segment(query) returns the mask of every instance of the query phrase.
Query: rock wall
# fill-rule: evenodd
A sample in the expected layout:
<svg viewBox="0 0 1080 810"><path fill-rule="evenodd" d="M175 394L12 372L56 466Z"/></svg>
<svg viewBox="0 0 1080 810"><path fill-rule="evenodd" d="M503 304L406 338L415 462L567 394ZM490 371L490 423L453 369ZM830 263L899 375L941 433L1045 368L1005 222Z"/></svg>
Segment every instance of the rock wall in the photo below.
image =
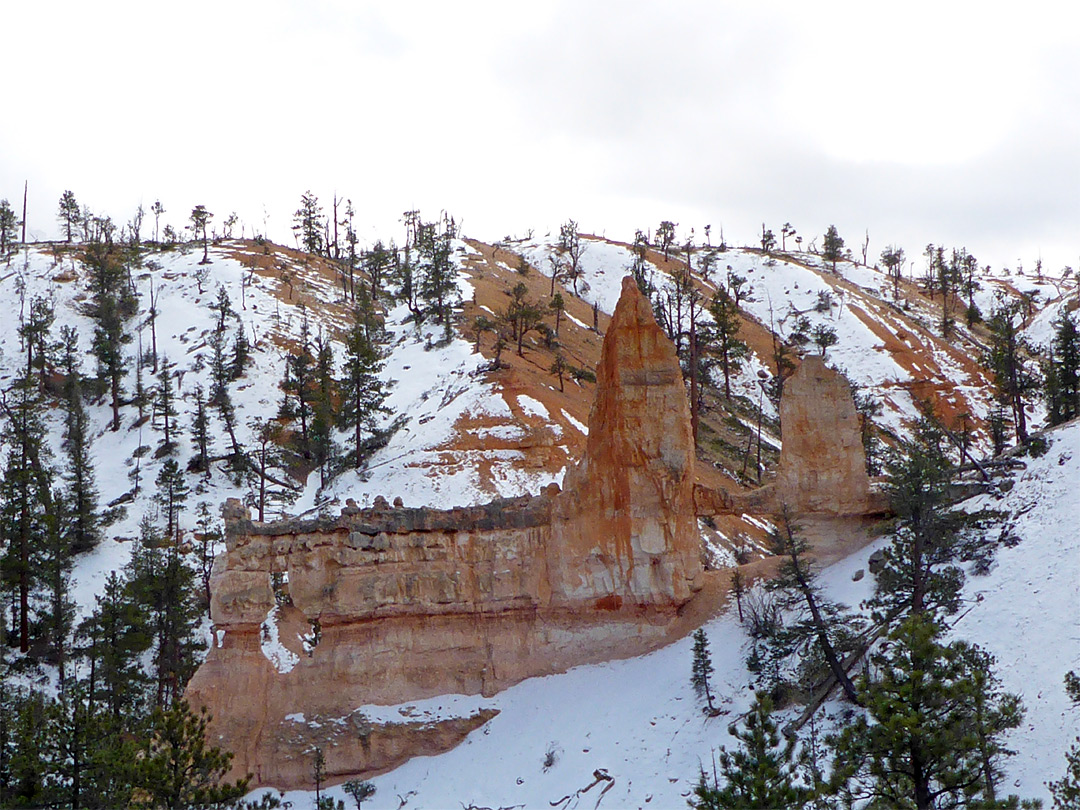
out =
<svg viewBox="0 0 1080 810"><path fill-rule="evenodd" d="M491 716L481 711L437 720L371 722L362 707L400 704L446 694L490 694L527 677L560 671L582 663L641 654L668 641L677 612L699 586L702 570L694 504L694 455L685 390L675 351L655 322L647 301L628 278L605 339L585 455L565 477L566 492L552 484L540 495L451 510L391 508L380 498L372 509L347 508L333 518L260 524L235 500L226 507L227 550L214 565L211 612L219 640L188 686L190 701L211 710L214 740L234 752L233 775L253 774L255 784L286 788L308 784L312 746L322 746L331 779L391 769L409 757L452 745Z"/></svg>
<svg viewBox="0 0 1080 810"><path fill-rule="evenodd" d="M553 484L536 495L453 510L410 509L378 499L370 510L347 506L339 516L258 524L236 500L225 507L227 549L213 567L211 612L219 640L188 686L191 702L211 709L214 740L234 753L233 777L253 773L254 785L305 786L310 781L312 749L322 746L331 780L391 769L410 757L454 746L492 715L481 708L436 716L379 718L382 707L446 695L489 695L527 677L558 672L579 664L641 654L674 638L678 613L702 585L698 514L775 512L782 503L800 512L855 514L873 510L854 407L845 381L813 355L787 383L781 407L784 443L777 483L742 496L696 487L689 407L675 349L654 321L650 305L628 277L603 344L585 454L564 478L565 492Z"/></svg>

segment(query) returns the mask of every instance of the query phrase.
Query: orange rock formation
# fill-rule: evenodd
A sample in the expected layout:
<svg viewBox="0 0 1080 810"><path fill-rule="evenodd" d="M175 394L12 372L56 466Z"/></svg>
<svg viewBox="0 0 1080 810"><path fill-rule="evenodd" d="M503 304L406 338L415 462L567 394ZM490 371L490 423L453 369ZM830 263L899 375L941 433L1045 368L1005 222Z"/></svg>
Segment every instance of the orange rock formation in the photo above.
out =
<svg viewBox="0 0 1080 810"><path fill-rule="evenodd" d="M372 509L345 508L339 517L263 524L251 521L249 511L233 500L226 508L227 551L214 565L211 614L223 642L213 649L188 686L189 699L212 710L215 740L234 752L233 774L253 773L255 783L294 788L309 781L312 746L322 746L331 778L386 770L413 756L454 745L491 715L483 713L441 721L370 723L358 706L396 704L449 693L489 694L530 676L560 671L577 664L639 654L667 642L676 612L694 592L702 570L694 506L693 449L685 390L675 351L654 321L649 304L629 278L606 335L585 456L566 476L566 492L551 484L541 495L449 510L391 508L380 498Z"/></svg>
<svg viewBox="0 0 1080 810"><path fill-rule="evenodd" d="M416 755L444 751L490 718L491 710L456 716L373 721L371 706L394 705L451 693L489 695L529 676L558 672L578 664L640 654L672 640L677 613L701 586L702 570L697 514L771 511L781 500L800 510L848 513L865 510L869 489L850 395L838 376L810 358L787 384L783 409L784 451L777 485L742 498L694 486L694 452L687 399L678 359L632 279L627 278L604 342L585 455L565 476L565 492L553 483L539 495L450 510L392 508L380 497L371 509L345 508L338 517L259 524L234 500L225 509L227 550L214 565L211 612L219 640L188 686L188 699L211 710L214 740L234 753L233 776L253 774L253 785L304 786L310 781L312 749L322 746L330 779L387 770Z"/></svg>

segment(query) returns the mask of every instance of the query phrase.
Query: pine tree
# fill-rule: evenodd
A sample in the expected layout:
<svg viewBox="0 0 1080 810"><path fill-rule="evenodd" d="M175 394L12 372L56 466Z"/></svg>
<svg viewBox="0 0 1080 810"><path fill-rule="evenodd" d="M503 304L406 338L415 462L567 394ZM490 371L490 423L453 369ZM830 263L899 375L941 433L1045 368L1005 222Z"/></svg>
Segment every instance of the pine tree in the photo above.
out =
<svg viewBox="0 0 1080 810"><path fill-rule="evenodd" d="M236 380L242 377L251 361L251 344L246 335L243 321L238 319L237 327L233 342L233 355L229 371L231 379Z"/></svg>
<svg viewBox="0 0 1080 810"><path fill-rule="evenodd" d="M319 466L321 486L325 486L327 479L327 469L336 455L334 436L335 408L338 397L335 375L335 364L331 342L325 338L320 328L315 340L315 360L312 401L311 444L315 461Z"/></svg>
<svg viewBox="0 0 1080 810"><path fill-rule="evenodd" d="M1080 333L1074 316L1063 309L1053 323L1054 332L1047 361L1044 365L1044 392L1047 402L1050 425L1057 425L1080 416Z"/></svg>
<svg viewBox="0 0 1080 810"><path fill-rule="evenodd" d="M763 807L778 810L794 810L805 807L813 792L797 783L797 765L795 761L795 744L793 740L783 741L771 714L773 707L771 699L764 693L758 693L741 731L734 724L728 731L741 742L741 747L732 753L723 748L719 752L720 774L709 784L704 769L690 805L698 810L758 810Z"/></svg>
<svg viewBox="0 0 1080 810"><path fill-rule="evenodd" d="M156 480L158 489L155 499L163 510L166 524L166 538L173 538L179 535L179 517L187 498L189 491L185 478L176 461L172 458L167 458L161 468Z"/></svg>
<svg viewBox="0 0 1080 810"><path fill-rule="evenodd" d="M889 636L887 644L872 658L874 678L863 678L859 691L869 716L860 716L831 741L834 753L833 785L847 801L867 802L869 806L929 810L942 807L1014 807L1017 799L996 800L993 790L1000 758L1010 753L1000 744L1003 732L1018 725L1023 713L1018 699L974 679L979 667L987 663L962 642L941 645L941 628L929 614L921 613L903 620Z"/></svg>
<svg viewBox="0 0 1080 810"><path fill-rule="evenodd" d="M43 406L39 392L27 372L17 378L12 389L0 401L5 416L4 443L9 449L0 491L0 538L6 539L2 567L5 584L17 593L17 604L12 611L13 618L17 617L17 633L21 653L29 650L31 634L31 596L42 582L45 558L55 546L59 530L57 510L52 497L54 473L42 418Z"/></svg>
<svg viewBox="0 0 1080 810"><path fill-rule="evenodd" d="M116 722L138 714L147 681L140 665L140 657L153 644L146 611L136 598L142 583L133 580L125 581L114 571L109 573L100 594L96 596L94 612L80 625L79 634L85 641L84 650L90 665L88 685L90 702L103 704ZM128 576L156 573L140 548L137 555L137 564L127 569Z"/></svg>
<svg viewBox="0 0 1080 810"><path fill-rule="evenodd" d="M665 220L661 222L657 229L655 237L657 242L662 250L665 262L669 259L669 252L671 247L675 242L677 223Z"/></svg>
<svg viewBox="0 0 1080 810"><path fill-rule="evenodd" d="M741 320L735 300L725 286L719 285L708 307L713 322L704 328L704 340L706 348L718 356L720 366L724 376L724 393L726 399L731 400L731 376L740 370L749 351L746 343L737 337L741 327Z"/></svg>
<svg viewBox="0 0 1080 810"><path fill-rule="evenodd" d="M204 708L201 714L195 714L186 701L179 700L169 707L155 709L150 721L150 732L136 758L135 784L145 798L137 799L133 806L174 810L192 807L217 806L235 802L247 792L248 778L231 783L223 781L232 760L231 754L207 744L206 735L209 718Z"/></svg>
<svg viewBox="0 0 1080 810"><path fill-rule="evenodd" d="M324 220L321 207L316 196L309 190L302 195L300 207L294 214L293 221L293 230L303 250L309 253L318 255L323 252L323 242Z"/></svg>
<svg viewBox="0 0 1080 810"><path fill-rule="evenodd" d="M209 222L214 216L205 206L200 204L193 208L190 215L191 227L193 238L197 239L201 230L204 252L203 257L199 264L209 264L208 251L208 237L207 230Z"/></svg>
<svg viewBox="0 0 1080 810"><path fill-rule="evenodd" d="M66 499L70 505L71 515L67 539L72 553L81 553L94 547L100 539L101 517L98 506L98 497L91 448L92 437L89 418L83 403L83 384L77 331L72 327L66 326L61 329L65 378L63 400L65 423L62 447L66 455L65 477L67 484Z"/></svg>
<svg viewBox="0 0 1080 810"><path fill-rule="evenodd" d="M18 228L20 223L15 211L11 206L7 199L0 199L0 258L4 258L13 251L18 239Z"/></svg>
<svg viewBox="0 0 1080 810"><path fill-rule="evenodd" d="M212 446L212 437L210 431L206 400L201 385L196 385L194 389L195 405L192 426L192 435L196 448L197 454L191 461L189 465L190 470L204 473L208 479L211 471L210 461L210 454Z"/></svg>
<svg viewBox="0 0 1080 810"><path fill-rule="evenodd" d="M823 239L822 257L831 263L833 272L836 273L836 266L838 261L845 257L844 251L845 243L843 239L839 234L835 225L829 225Z"/></svg>
<svg viewBox="0 0 1080 810"><path fill-rule="evenodd" d="M247 466L249 484L252 488L250 497L257 512L257 519L261 522L266 520L267 508L275 504L290 504L298 495L297 488L287 482L286 461L279 445L282 433L281 425L276 421L256 419L249 424L255 446L250 455L250 462Z"/></svg>
<svg viewBox="0 0 1080 810"><path fill-rule="evenodd" d="M886 550L883 568L878 575L876 593L870 604L878 621L889 621L906 614L916 615L927 611L949 615L956 611L964 575L957 563L979 552L979 535L961 531L977 527L978 518L949 508L948 491L955 470L945 449L943 431L929 416L924 416L916 424L909 439L904 439L887 456L885 467L889 479L886 489L895 518L891 544Z"/></svg>
<svg viewBox="0 0 1080 810"><path fill-rule="evenodd" d="M25 316L21 319L18 332L26 359L25 373L29 379L36 370L38 377L37 384L40 392L44 392L47 372L54 359L57 348L49 338L51 328L55 319L55 309L53 301L45 296L33 296Z"/></svg>
<svg viewBox="0 0 1080 810"><path fill-rule="evenodd" d="M352 323L345 337L345 354L343 366L343 376L338 384L341 395L341 406L338 418L341 428L353 428L353 463L355 468L360 469L367 455L364 444L364 433L371 435L376 431L379 414L385 411L383 404L386 394L386 386L379 376L383 364L377 347L370 338L370 331L367 325L370 314L360 306L353 309Z"/></svg>
<svg viewBox="0 0 1080 810"><path fill-rule="evenodd" d="M1065 755L1066 761L1066 774L1059 780L1047 783L1054 802L1054 810L1080 810L1080 737L1077 737L1076 742ZM1080 705L1080 680L1074 672L1070 671L1065 675L1065 683L1066 691L1075 706Z"/></svg>
<svg viewBox="0 0 1080 810"><path fill-rule="evenodd" d="M1028 442L1026 408L1028 397L1038 388L1038 380L1030 368L1028 358L1032 350L1022 334L1022 322L1019 302L1002 303L994 310L988 323L990 331L990 346L985 362L994 374L994 384L998 399L1005 407L1011 409L1017 440L1024 445Z"/></svg>
<svg viewBox="0 0 1080 810"><path fill-rule="evenodd" d="M700 628L693 633L693 651L691 683L696 693L700 698L703 694L706 699L706 712L710 714L715 713L710 686L709 678L714 669L708 647L708 641L704 628Z"/></svg>
<svg viewBox="0 0 1080 810"><path fill-rule="evenodd" d="M301 429L299 451L306 458L310 457L309 426L314 378L315 359L311 350L310 328L306 310L303 311L297 351L286 356L285 376L281 384L289 407L289 417L299 417Z"/></svg>
<svg viewBox="0 0 1080 810"><path fill-rule="evenodd" d="M343 785L345 792L353 799L356 804L357 810L360 810L362 803L376 793L376 788L372 783L362 780L348 780Z"/></svg>
<svg viewBox="0 0 1080 810"><path fill-rule="evenodd" d="M444 326L444 340L448 342L452 335L452 318L453 308L461 298L457 282L457 270L452 259L452 240L457 235L453 220L445 218L440 222L424 224L421 228L421 236L417 244L420 274L417 292L420 300L425 304L425 314L433 313L435 322Z"/></svg>
<svg viewBox="0 0 1080 810"><path fill-rule="evenodd" d="M562 259L563 268L561 274L563 279L571 282L574 295L579 295L579 285L583 273L582 258L586 250L585 243L581 240L577 222L571 219L560 226L560 234L557 249ZM553 273L553 280L559 274Z"/></svg>
<svg viewBox="0 0 1080 810"><path fill-rule="evenodd" d="M810 545L800 534L792 516L785 506L775 520L775 529L770 532L769 543L771 552L783 560L774 579L766 587L778 596L778 605L788 614L783 627L769 641L774 653L785 659L797 653L803 662L803 667L815 684L824 679L824 674L811 671L813 666L821 661L852 703L859 703L855 688L844 667L841 656L851 649L852 641L860 628L859 623L846 607L825 597L816 583L816 573L808 558Z"/></svg>
<svg viewBox="0 0 1080 810"><path fill-rule="evenodd" d="M66 243L70 244L77 231L81 217L80 207L72 191L64 190L59 202L58 221L64 234Z"/></svg>
<svg viewBox="0 0 1080 810"><path fill-rule="evenodd" d="M153 637L153 665L155 684L155 705L162 707L172 705L180 696L196 665L195 654L202 644L196 633L202 614L201 595L196 583L196 573L184 555L176 538L162 533L147 516L142 523L139 544L134 550L127 569L129 591L148 617L147 626Z"/></svg>
<svg viewBox="0 0 1080 810"><path fill-rule="evenodd" d="M177 423L177 414L172 376L173 367L169 363L167 357L163 357L154 394L154 413L161 418L163 429L163 436L156 453L157 457L174 454L177 445L175 439L180 434L180 429Z"/></svg>
<svg viewBox="0 0 1080 810"><path fill-rule="evenodd" d="M127 269L117 248L109 238L102 239L92 234L84 250L84 260L90 272L92 297L90 312L95 321L93 340L93 350L97 360L99 381L109 390L113 415L111 430L118 431L120 427L120 407L123 394L123 380L126 375L128 363L122 347L131 340L126 330L126 321L136 312L137 300L127 282Z"/></svg>

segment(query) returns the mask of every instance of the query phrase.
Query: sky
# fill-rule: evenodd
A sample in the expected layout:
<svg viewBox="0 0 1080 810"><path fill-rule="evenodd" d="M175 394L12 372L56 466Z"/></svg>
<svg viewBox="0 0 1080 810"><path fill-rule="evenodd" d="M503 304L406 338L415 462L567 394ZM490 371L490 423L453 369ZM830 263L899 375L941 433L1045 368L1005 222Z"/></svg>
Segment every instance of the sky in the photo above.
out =
<svg viewBox="0 0 1080 810"><path fill-rule="evenodd" d="M1080 57L1072 39L1080 26L1080 5L1032 0L996 12L991 4L942 0L898 3L671 0L667 2L356 2L352 0L191 0L183 3L35 1L6 4L3 56L7 71L0 116L0 195L19 206L28 183L28 232L37 238L57 238L56 205L62 191L121 223L159 199L166 209L160 225L184 226L192 206L204 204L221 220L234 210L245 228L291 244L291 217L308 189L329 209L333 195L352 199L361 239L402 237L401 212L418 208L428 219L445 210L462 222L465 234L487 241L547 231L572 218L583 231L626 240L666 219L679 223L678 237L703 241L705 224L732 244L756 244L763 224L776 232L790 222L809 245L833 223L857 254L868 236L871 260L888 244L902 245L916 261L927 243L968 248L984 265L1058 268L1080 264Z"/></svg>

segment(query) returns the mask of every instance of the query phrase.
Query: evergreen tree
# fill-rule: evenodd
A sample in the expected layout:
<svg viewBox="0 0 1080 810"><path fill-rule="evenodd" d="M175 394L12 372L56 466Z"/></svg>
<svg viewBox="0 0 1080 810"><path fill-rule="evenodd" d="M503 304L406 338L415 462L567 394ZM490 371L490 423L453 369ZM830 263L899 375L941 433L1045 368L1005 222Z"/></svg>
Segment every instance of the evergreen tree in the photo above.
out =
<svg viewBox="0 0 1080 810"><path fill-rule="evenodd" d="M661 222L657 229L655 237L657 242L662 250L665 262L669 259L669 254L671 246L675 243L677 223L665 220Z"/></svg>
<svg viewBox="0 0 1080 810"><path fill-rule="evenodd" d="M822 257L831 263L833 272L836 273L836 266L838 261L844 258L844 251L845 243L843 239L839 234L835 225L829 225L823 239Z"/></svg>
<svg viewBox="0 0 1080 810"><path fill-rule="evenodd" d="M55 307L51 298L44 296L33 296L28 309L21 318L18 332L26 359L25 372L28 379L36 372L38 389L45 392L46 374L54 360L57 348L49 338L51 328L55 319Z"/></svg>
<svg viewBox="0 0 1080 810"><path fill-rule="evenodd" d="M1057 425L1080 416L1080 333L1074 316L1063 308L1053 323L1054 333L1050 346L1050 352L1044 367L1044 392L1047 402L1050 425Z"/></svg>
<svg viewBox="0 0 1080 810"><path fill-rule="evenodd" d="M134 806L178 810L194 807L217 806L235 802L246 793L249 779L245 778L235 783L226 783L224 778L229 769L232 755L206 743L206 734L209 718L204 709L201 714L195 714L186 701L178 700L170 707L154 709L150 724L150 733L141 746L136 759L135 785L140 790L140 798L136 799Z"/></svg>
<svg viewBox="0 0 1080 810"><path fill-rule="evenodd" d="M210 471L210 454L212 446L212 438L209 427L209 419L207 411L207 403L201 385L196 385L194 389L195 407L192 425L192 435L196 448L197 453L189 465L190 470L204 473L209 479Z"/></svg>
<svg viewBox="0 0 1080 810"><path fill-rule="evenodd" d="M377 346L372 342L367 324L370 315L359 306L353 309L352 323L345 337L345 354L343 366L343 376L338 384L341 395L341 406L338 418L341 427L353 429L353 464L358 470L366 458L364 434L372 435L376 430L379 415L385 410L383 404L386 394L386 385L378 376L383 366Z"/></svg>
<svg viewBox="0 0 1080 810"><path fill-rule="evenodd" d="M563 268L561 274L563 279L571 282L575 297L579 294L579 285L583 272L581 261L586 249L585 243L581 240L577 223L573 220L569 220L561 226L557 249L562 259Z"/></svg>
<svg viewBox="0 0 1080 810"><path fill-rule="evenodd" d="M452 257L452 241L456 235L456 227L451 219L445 218L440 222L424 224L421 228L421 235L417 244L420 272L418 291L419 299L426 305L425 313L430 312L434 314L434 321L444 326L444 340L448 342L452 334L452 318L453 308L461 298L457 282L457 270Z"/></svg>
<svg viewBox="0 0 1080 810"><path fill-rule="evenodd" d="M875 597L870 601L878 621L891 621L905 614L917 615L927 611L949 615L956 611L964 575L956 563L980 553L978 535L964 532L975 525L978 519L949 507L947 498L954 468L945 450L943 432L931 418L924 416L916 424L909 439L902 439L897 448L888 453L885 467L889 479L886 490L895 516L891 544L885 551L883 567L878 576Z"/></svg>
<svg viewBox="0 0 1080 810"><path fill-rule="evenodd" d="M172 538L178 536L180 530L179 523L179 517L189 493L189 489L182 471L174 459L168 458L163 464L156 480L158 489L155 499L164 512L166 527L166 538Z"/></svg>
<svg viewBox="0 0 1080 810"><path fill-rule="evenodd" d="M375 786L370 782L362 780L348 780L343 785L345 792L353 799L356 804L357 810L360 810L363 802L375 794L376 790Z"/></svg>
<svg viewBox="0 0 1080 810"><path fill-rule="evenodd" d="M720 366L724 376L724 393L726 399L731 400L730 380L732 375L738 373L749 353L747 344L738 337L741 326L741 320L735 300L725 286L719 284L708 308L713 322L703 329L705 346L717 355Z"/></svg>
<svg viewBox="0 0 1080 810"><path fill-rule="evenodd" d="M209 222L214 216L205 206L200 204L194 207L190 214L191 227L193 238L198 238L201 231L204 251L203 257L200 264L209 264L208 251L208 235L207 230Z"/></svg>
<svg viewBox="0 0 1080 810"><path fill-rule="evenodd" d="M311 444L315 461L319 466L321 486L325 486L327 479L327 469L336 456L334 437L335 406L338 398L335 375L335 364L331 342L325 338L320 328L315 340L315 354L314 383L312 394Z"/></svg>
<svg viewBox="0 0 1080 810"><path fill-rule="evenodd" d="M323 239L324 225L324 220L321 207L316 196L309 190L302 195L300 207L294 214L293 221L293 230L303 250L309 253L318 255L323 252L324 243Z"/></svg>
<svg viewBox="0 0 1080 810"><path fill-rule="evenodd" d="M523 341L528 332L541 329L543 313L539 305L527 298L528 288L523 282L519 282L507 294L510 300L503 316L510 329L511 334L517 346L518 356L523 357Z"/></svg>
<svg viewBox="0 0 1080 810"><path fill-rule="evenodd" d="M798 654L803 663L803 680L816 685L829 673L841 687L850 701L859 703L855 688L843 664L842 655L852 649L854 639L860 629L859 622L846 607L825 597L816 582L816 572L808 559L810 544L801 536L786 506L775 519L775 529L770 532L769 543L771 552L783 560L774 579L766 587L778 596L778 606L787 613L784 625L769 641L771 653L784 660ZM824 671L814 671L815 666Z"/></svg>
<svg viewBox="0 0 1080 810"><path fill-rule="evenodd" d="M14 210L7 199L0 199L0 258L4 258L13 251L18 239L18 229L20 222Z"/></svg>
<svg viewBox="0 0 1080 810"><path fill-rule="evenodd" d="M1020 443L1026 444L1028 439L1026 409L1028 398L1038 386L1037 378L1030 368L1028 358L1032 350L1022 334L1022 322L1019 302L1002 303L994 310L988 323L990 331L990 346L985 362L994 374L994 384L998 399L1006 408L1011 409L1017 438Z"/></svg>
<svg viewBox="0 0 1080 810"><path fill-rule="evenodd" d="M1065 755L1067 768L1066 773L1061 779L1047 784L1053 798L1055 810L1080 810L1080 737L1077 737L1076 742ZM1073 671L1069 671L1065 677L1066 691L1075 706L1080 705L1080 680Z"/></svg>
<svg viewBox="0 0 1080 810"><path fill-rule="evenodd" d="M279 445L282 438L282 427L277 421L255 419L249 424L255 445L250 454L250 462L247 467L250 489L250 499L256 509L259 522L266 520L267 508L275 504L289 504L299 495L296 487L287 481L287 463Z"/></svg>
<svg viewBox="0 0 1080 810"><path fill-rule="evenodd" d="M128 282L127 268L118 248L110 240L91 233L91 237L84 249L84 260L90 272L92 299L90 313L94 320L93 350L97 361L99 381L109 390L113 416L111 430L118 431L120 427L120 407L123 394L123 383L128 364L122 347L131 340L126 330L126 321L136 312L137 300Z"/></svg>
<svg viewBox="0 0 1080 810"><path fill-rule="evenodd" d="M177 415L172 376L173 367L169 363L167 357L163 357L154 394L154 413L161 418L163 429L163 435L156 454L159 458L164 455L172 455L176 449L175 438L180 434L180 429L177 423Z"/></svg>
<svg viewBox="0 0 1080 810"><path fill-rule="evenodd" d="M27 374L17 378L11 391L1 401L5 417L4 440L8 453L0 491L0 540L5 541L2 567L4 582L17 596L11 615L18 625L15 629L21 653L29 651L31 635L31 596L42 580L44 559L58 532L57 513L52 497L53 473L44 424L41 417L43 406L38 390Z"/></svg>
<svg viewBox="0 0 1080 810"><path fill-rule="evenodd" d="M306 458L310 457L309 427L313 389L315 384L315 359L312 353L310 330L306 310L302 310L301 328L297 345L297 351L286 356L285 375L281 386L286 396L287 409L283 410L281 415L290 418L299 418L301 429L299 451Z"/></svg>
<svg viewBox="0 0 1080 810"><path fill-rule="evenodd" d="M714 669L708 647L708 640L703 628L700 628L693 633L693 651L691 683L695 691L700 698L703 694L706 699L706 713L715 713L712 697L709 678Z"/></svg>
<svg viewBox="0 0 1080 810"><path fill-rule="evenodd" d="M125 581L114 571L109 573L100 594L96 595L94 611L80 626L79 634L85 641L84 650L90 665L88 684L89 698L94 705L101 704L118 724L125 718L139 715L147 681L140 665L140 658L153 642L147 613L136 597L143 585L143 581ZM127 575L152 576L156 571L141 549L137 550L138 562L127 569Z"/></svg>
<svg viewBox="0 0 1080 810"><path fill-rule="evenodd" d="M62 447L66 455L65 478L67 484L66 499L70 506L71 516L67 539L72 553L79 553L93 548L100 539L101 517L98 506L98 496L91 450L91 426L83 401L83 384L77 331L72 327L66 326L61 329L65 380L62 404L64 410L65 422Z"/></svg>
<svg viewBox="0 0 1080 810"><path fill-rule="evenodd" d="M48 768L53 740L49 739L47 720L50 701L40 692L30 690L15 695L10 701L8 712L3 766L0 770L0 802L9 807L44 807L51 803Z"/></svg>
<svg viewBox="0 0 1080 810"><path fill-rule="evenodd" d="M723 748L719 752L720 774L709 784L704 769L690 805L698 810L758 810L765 808L780 810L795 810L805 807L813 792L797 783L797 765L795 761L795 741L783 741L771 714L773 707L771 699L765 693L758 693L741 731L733 724L728 731L741 742L741 747L732 753Z"/></svg>
<svg viewBox="0 0 1080 810"><path fill-rule="evenodd" d="M902 280L902 271L905 260L905 256L903 248L890 245L884 249L880 255L880 260L892 282L894 299L898 297L900 280Z"/></svg>
<svg viewBox="0 0 1080 810"><path fill-rule="evenodd" d="M66 242L70 244L78 229L81 217L80 207L72 191L65 189L59 201L58 220Z"/></svg>
<svg viewBox="0 0 1080 810"><path fill-rule="evenodd" d="M180 696L196 665L195 654L202 644L196 632L202 613L200 589L196 585L196 573L184 555L176 538L161 533L149 518L142 524L139 545L134 551L128 567L129 590L148 617L148 626L153 636L153 666L156 685L155 704L160 707L172 705Z"/></svg>
<svg viewBox="0 0 1080 810"><path fill-rule="evenodd" d="M393 267L396 251L386 247L381 240L377 240L370 250L363 254L363 266L370 280L370 289L367 296L374 305L383 296L385 280L390 274ZM355 284L353 284L353 302L356 302Z"/></svg>
<svg viewBox="0 0 1080 810"><path fill-rule="evenodd" d="M238 323L233 342L233 355L229 371L231 379L236 380L242 377L251 361L251 344L246 335L243 321L238 319Z"/></svg>
<svg viewBox="0 0 1080 810"><path fill-rule="evenodd" d="M653 268L647 257L649 247L647 238L641 230L636 230L632 251L634 257L630 269L631 273L640 292L647 298L651 298L655 291L655 287L653 283ZM553 273L553 288L555 278Z"/></svg>
<svg viewBox="0 0 1080 810"><path fill-rule="evenodd" d="M979 667L986 664L965 642L940 643L941 627L926 612L905 618L889 636L888 643L872 657L874 677L861 679L860 694L869 716L860 716L831 741L835 753L833 783L845 801L867 802L867 806L922 810L950 807L1016 807L1017 798L997 799L993 790L1001 757L1009 754L1000 743L1003 732L1018 725L1022 716L1019 699L975 679Z"/></svg>

